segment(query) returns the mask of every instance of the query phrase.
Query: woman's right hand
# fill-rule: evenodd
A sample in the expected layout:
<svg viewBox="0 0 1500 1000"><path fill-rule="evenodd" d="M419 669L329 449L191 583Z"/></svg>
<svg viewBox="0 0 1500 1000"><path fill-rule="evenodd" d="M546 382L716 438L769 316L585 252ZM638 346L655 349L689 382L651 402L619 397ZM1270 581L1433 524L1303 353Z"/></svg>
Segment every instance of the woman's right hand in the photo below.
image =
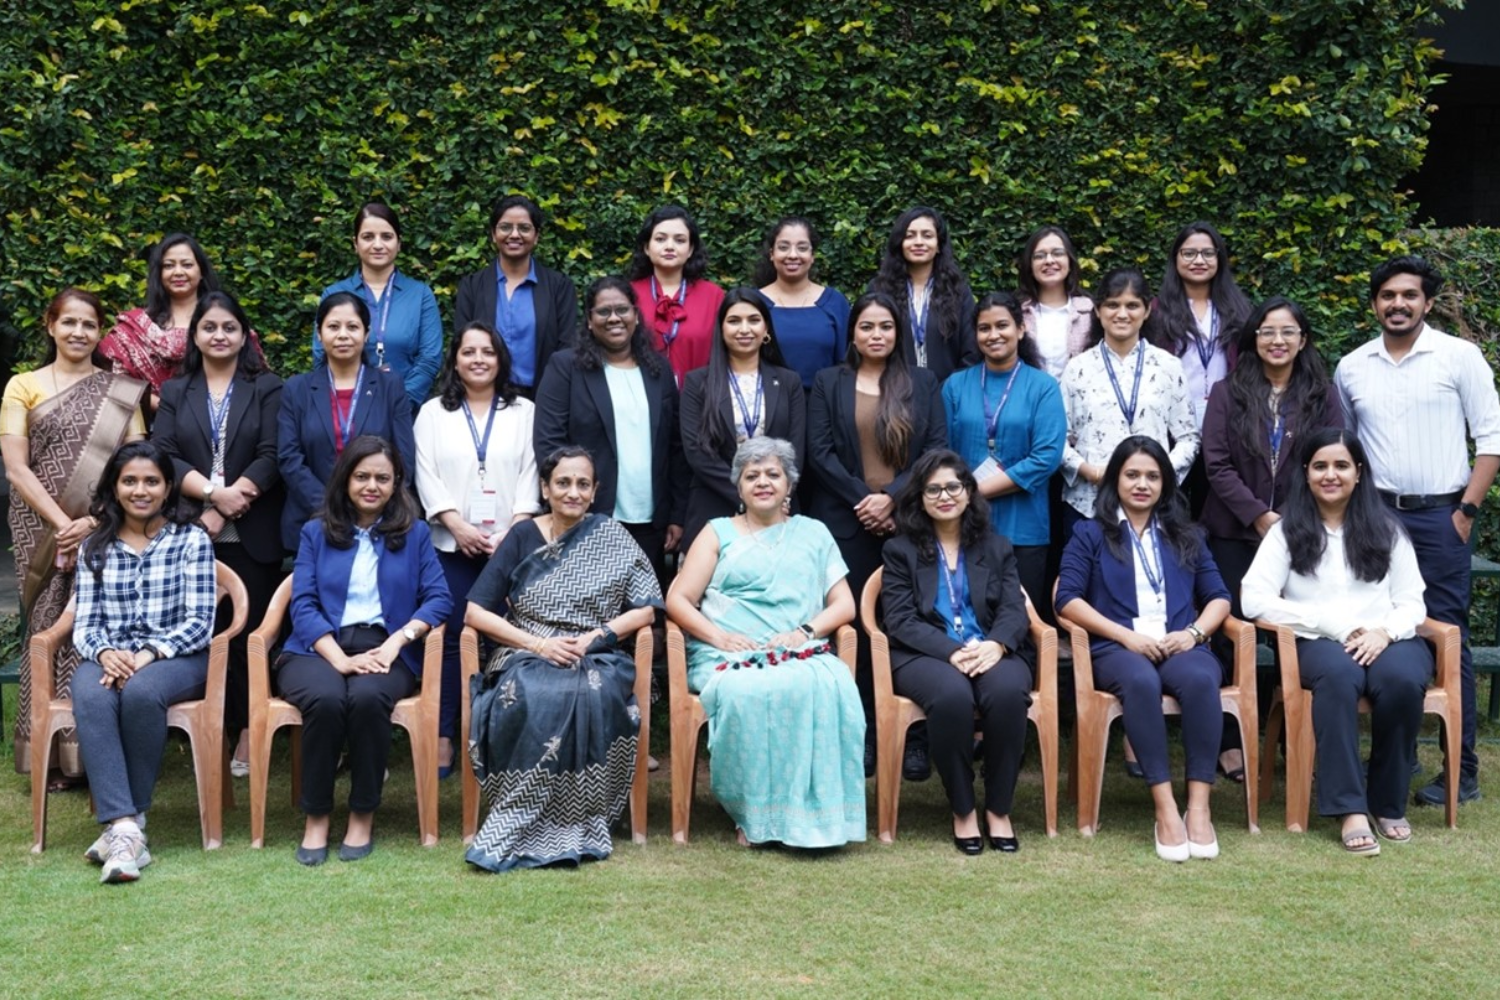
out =
<svg viewBox="0 0 1500 1000"><path fill-rule="evenodd" d="M460 551L466 556L472 558L486 558L493 552L489 542L489 536L476 527L463 521L455 519L448 527Z"/></svg>
<svg viewBox="0 0 1500 1000"><path fill-rule="evenodd" d="M1253 523L1253 527L1262 538L1268 533L1271 526L1278 522L1282 517L1274 511L1268 510L1257 517Z"/></svg>
<svg viewBox="0 0 1500 1000"><path fill-rule="evenodd" d="M721 629L718 637L711 645L724 652L747 652L759 650L763 646L749 637L738 633L730 633Z"/></svg>
<svg viewBox="0 0 1500 1000"><path fill-rule="evenodd" d="M537 640L529 650L539 657L557 666L566 667L570 666L577 662L581 655L576 650L572 641L563 637L553 637Z"/></svg>
<svg viewBox="0 0 1500 1000"><path fill-rule="evenodd" d="M55 537L58 553L68 553L73 552L96 525L92 517L84 516L72 520L65 526L57 530Z"/></svg>
<svg viewBox="0 0 1500 1000"><path fill-rule="evenodd" d="M1159 663L1164 659L1165 655L1158 640L1137 632L1129 631L1125 637L1121 639L1120 644L1130 651L1146 657L1151 663Z"/></svg>

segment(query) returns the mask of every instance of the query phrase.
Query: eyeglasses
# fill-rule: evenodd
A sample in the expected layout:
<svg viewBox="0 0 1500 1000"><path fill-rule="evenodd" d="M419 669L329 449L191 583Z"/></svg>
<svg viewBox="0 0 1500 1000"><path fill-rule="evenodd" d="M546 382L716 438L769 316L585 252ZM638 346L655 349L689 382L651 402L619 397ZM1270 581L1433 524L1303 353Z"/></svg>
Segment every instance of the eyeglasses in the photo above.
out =
<svg viewBox="0 0 1500 1000"><path fill-rule="evenodd" d="M590 311L594 317L602 321L606 321L613 317L626 318L630 316L635 312L635 308L627 304L596 307Z"/></svg>
<svg viewBox="0 0 1500 1000"><path fill-rule="evenodd" d="M1293 341L1299 339L1302 335L1302 331L1298 328L1261 328L1256 330L1256 335L1259 340L1268 341L1279 339L1287 341Z"/></svg>
<svg viewBox="0 0 1500 1000"><path fill-rule="evenodd" d="M1217 250L1210 248L1206 249L1188 248L1181 248L1177 253L1182 260L1191 262L1200 259L1200 258L1206 262L1211 262L1217 258Z"/></svg>
<svg viewBox="0 0 1500 1000"><path fill-rule="evenodd" d="M532 235L536 230L534 226L529 223L513 223L501 222L496 225L495 230L502 235L509 235L516 234L524 237Z"/></svg>
<svg viewBox="0 0 1500 1000"><path fill-rule="evenodd" d="M794 244L790 243L777 243L774 248L776 252L781 253L795 252L801 254L807 254L811 253L813 248L810 243L803 242Z"/></svg>
<svg viewBox="0 0 1500 1000"><path fill-rule="evenodd" d="M966 493L966 487L962 482L955 480L947 483L939 484L935 483L926 485L923 489L923 495L930 499L937 499L944 495L956 497Z"/></svg>
<svg viewBox="0 0 1500 1000"><path fill-rule="evenodd" d="M1049 259L1064 259L1068 256L1068 252L1062 248L1056 248L1049 251L1045 250L1036 251L1031 255L1031 259L1035 262L1043 262Z"/></svg>

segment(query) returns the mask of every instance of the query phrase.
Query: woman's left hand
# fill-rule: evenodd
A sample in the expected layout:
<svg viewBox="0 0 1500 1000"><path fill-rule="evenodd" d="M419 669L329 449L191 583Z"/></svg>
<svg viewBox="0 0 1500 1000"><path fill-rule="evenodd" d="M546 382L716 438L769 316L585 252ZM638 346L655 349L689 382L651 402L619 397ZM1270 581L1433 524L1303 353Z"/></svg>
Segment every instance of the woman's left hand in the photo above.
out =
<svg viewBox="0 0 1500 1000"><path fill-rule="evenodd" d="M806 634L800 630L796 629L773 635L766 640L766 648L771 649L781 648L792 649L798 648L810 641Z"/></svg>
<svg viewBox="0 0 1500 1000"><path fill-rule="evenodd" d="M1187 651L1198 645L1193 635L1185 630L1179 630L1167 633L1159 642L1158 646L1164 657Z"/></svg>
<svg viewBox="0 0 1500 1000"><path fill-rule="evenodd" d="M224 518L232 520L240 517L249 510L252 498L237 484L228 484L215 489L212 496L212 505Z"/></svg>
<svg viewBox="0 0 1500 1000"><path fill-rule="evenodd" d="M987 640L977 644L973 649L972 665L969 673L969 677L976 677L986 672L997 664L1003 657L1003 648L1000 643L992 640Z"/></svg>
<svg viewBox="0 0 1500 1000"><path fill-rule="evenodd" d="M1344 643L1345 650L1359 665L1367 667L1384 652L1391 643L1390 635L1382 628L1365 629L1361 628L1351 633Z"/></svg>
<svg viewBox="0 0 1500 1000"><path fill-rule="evenodd" d="M894 510L894 500L887 493L869 493L852 509L866 530L874 532L881 530L884 525L890 521Z"/></svg>

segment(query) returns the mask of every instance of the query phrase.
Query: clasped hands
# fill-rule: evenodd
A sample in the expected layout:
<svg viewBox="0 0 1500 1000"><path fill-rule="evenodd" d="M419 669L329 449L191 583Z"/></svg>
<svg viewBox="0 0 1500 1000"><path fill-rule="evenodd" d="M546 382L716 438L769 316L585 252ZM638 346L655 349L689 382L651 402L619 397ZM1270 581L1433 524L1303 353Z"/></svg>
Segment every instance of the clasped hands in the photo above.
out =
<svg viewBox="0 0 1500 1000"><path fill-rule="evenodd" d="M379 646L367 651L345 656L341 663L335 664L340 673L347 675L356 674L387 674L405 645L399 633L388 638Z"/></svg>
<svg viewBox="0 0 1500 1000"><path fill-rule="evenodd" d="M142 649L132 653L116 649L108 649L99 653L97 661L103 672L100 682L101 686L112 687L118 690L138 671L156 659L155 653L148 649Z"/></svg>
<svg viewBox="0 0 1500 1000"><path fill-rule="evenodd" d="M1000 643L992 640L978 641L972 639L950 656L950 663L962 673L971 678L982 675L1000 661L1006 651Z"/></svg>
<svg viewBox="0 0 1500 1000"><path fill-rule="evenodd" d="M585 633L573 636L557 636L536 639L529 648L532 653L560 667L571 667L577 664L596 640L603 635L602 629L595 629Z"/></svg>
<svg viewBox="0 0 1500 1000"><path fill-rule="evenodd" d="M1146 657L1150 662L1159 664L1169 656L1190 650L1198 644L1193 634L1184 629L1167 633L1159 639L1137 632L1132 631L1120 644L1129 650Z"/></svg>
<svg viewBox="0 0 1500 1000"><path fill-rule="evenodd" d="M1392 641L1390 634L1382 627L1368 628L1361 627L1353 630L1346 638L1343 645L1345 650L1359 665L1367 667L1386 650Z"/></svg>
<svg viewBox="0 0 1500 1000"><path fill-rule="evenodd" d="M894 498L885 493L868 493L853 509L861 524L866 530L874 534L884 535L893 533L895 526L893 517L895 506Z"/></svg>

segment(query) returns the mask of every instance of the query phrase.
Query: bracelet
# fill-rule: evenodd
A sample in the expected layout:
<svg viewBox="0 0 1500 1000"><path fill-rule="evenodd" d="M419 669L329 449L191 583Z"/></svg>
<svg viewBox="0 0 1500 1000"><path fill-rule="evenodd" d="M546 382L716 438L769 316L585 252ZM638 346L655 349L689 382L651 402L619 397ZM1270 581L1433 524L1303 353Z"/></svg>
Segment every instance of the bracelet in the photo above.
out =
<svg viewBox="0 0 1500 1000"><path fill-rule="evenodd" d="M538 638L531 647L532 652L537 655L543 655L546 639L544 638Z"/></svg>

